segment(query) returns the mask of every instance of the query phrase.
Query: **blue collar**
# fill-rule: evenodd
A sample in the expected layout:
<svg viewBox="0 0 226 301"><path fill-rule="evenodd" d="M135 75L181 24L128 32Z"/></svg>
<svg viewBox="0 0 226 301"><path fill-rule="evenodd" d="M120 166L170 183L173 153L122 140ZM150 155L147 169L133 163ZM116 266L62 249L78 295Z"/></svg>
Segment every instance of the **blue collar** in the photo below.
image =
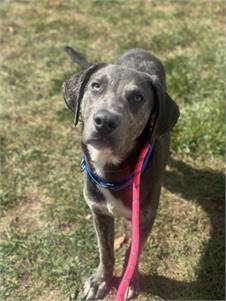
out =
<svg viewBox="0 0 226 301"><path fill-rule="evenodd" d="M132 175L131 175L126 179L122 181L116 182L108 182L103 178L100 177L92 172L89 167L88 163L85 156L82 156L81 163L82 171L85 171L87 174L89 178L93 183L102 188L105 188L110 190L117 191L121 190L127 187L132 183L135 176L137 176L138 175L133 173ZM147 166L150 159L153 151L154 145L151 145L149 150L144 160L142 168L141 173L142 174Z"/></svg>

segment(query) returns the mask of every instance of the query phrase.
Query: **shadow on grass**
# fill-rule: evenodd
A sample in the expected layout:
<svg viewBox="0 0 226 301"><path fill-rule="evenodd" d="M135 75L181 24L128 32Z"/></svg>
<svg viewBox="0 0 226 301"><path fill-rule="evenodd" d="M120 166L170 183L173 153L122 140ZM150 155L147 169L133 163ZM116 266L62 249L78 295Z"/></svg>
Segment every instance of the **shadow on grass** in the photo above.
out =
<svg viewBox="0 0 226 301"><path fill-rule="evenodd" d="M164 300L225 300L224 284L225 282L225 262L224 258L225 242L224 198L224 174L211 169L197 169L190 165L179 160L171 159L169 163L170 170L166 172L164 186L170 191L179 195L189 202L191 200L199 203L207 213L209 217L211 225L211 238L207 243L204 250L203 256L200 261L197 272L197 280L193 282L178 281L163 276L155 275L141 275L141 293L149 293L154 296L158 296ZM117 289L120 282L120 277L113 277L112 288Z"/></svg>
<svg viewBox="0 0 226 301"><path fill-rule="evenodd" d="M143 275L141 279L141 290L144 292L150 292L163 298L171 299L214 300L224 300L225 267L224 252L225 248L224 219L224 174L210 169L200 170L193 167L181 161L171 159L169 163L170 171L166 171L164 186L172 192L180 195L186 200L192 200L198 202L207 213L211 223L211 238L207 243L197 271L198 276L196 281L192 283L176 281L172 279L156 275Z"/></svg>

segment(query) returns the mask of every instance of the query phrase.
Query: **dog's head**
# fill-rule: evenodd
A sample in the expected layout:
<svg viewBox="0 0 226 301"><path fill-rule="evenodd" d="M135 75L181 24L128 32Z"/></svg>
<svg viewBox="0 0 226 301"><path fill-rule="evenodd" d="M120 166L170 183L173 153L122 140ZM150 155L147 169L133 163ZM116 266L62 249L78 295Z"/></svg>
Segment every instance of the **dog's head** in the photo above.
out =
<svg viewBox="0 0 226 301"><path fill-rule="evenodd" d="M118 65L94 64L84 70L79 74L64 82L63 87L63 92L65 101L70 110L74 112L75 116L75 124L78 123L79 116L81 108L81 117L83 125L82 140L83 143L91 146L97 150L109 150L117 156L122 156L128 153L132 148L143 131L148 127L151 121L155 123L152 132L152 139L159 137L172 129L176 122L179 116L179 111L177 105L169 96L161 85L160 80L157 76L138 71Z"/></svg>

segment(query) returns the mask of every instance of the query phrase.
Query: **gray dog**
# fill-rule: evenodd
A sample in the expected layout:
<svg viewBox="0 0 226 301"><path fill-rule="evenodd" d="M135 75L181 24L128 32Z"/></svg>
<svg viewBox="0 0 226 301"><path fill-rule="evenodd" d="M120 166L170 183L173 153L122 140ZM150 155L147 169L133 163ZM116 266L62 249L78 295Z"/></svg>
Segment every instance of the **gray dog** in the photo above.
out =
<svg viewBox="0 0 226 301"><path fill-rule="evenodd" d="M150 141L153 146L153 152L147 166L142 175L140 209L141 213L140 234L141 238L140 251L149 235L156 216L165 166L169 155L170 137L169 133L177 122L179 115L179 110L176 104L169 96L166 91L165 73L163 65L155 56L142 49L131 49L123 55L113 64L98 63L94 64L87 62L84 57L69 47L65 47L67 52L73 60L81 67L82 71L63 83L63 93L66 104L75 115L75 124L77 124L81 110L82 130L82 147L85 165L89 172L84 173L84 197L92 213L99 250L99 265L95 273L86 281L84 289L84 296L86 300L93 300L103 298L107 292L113 275L114 257L113 249L114 239L114 216L120 216L131 220L131 183L124 180L131 178L140 151L146 141ZM133 298L139 289L138 265L126 294L127 299ZM101 186L99 182L110 183L110 186ZM111 189L112 182L118 189ZM129 254L129 248L126 253L126 262Z"/></svg>

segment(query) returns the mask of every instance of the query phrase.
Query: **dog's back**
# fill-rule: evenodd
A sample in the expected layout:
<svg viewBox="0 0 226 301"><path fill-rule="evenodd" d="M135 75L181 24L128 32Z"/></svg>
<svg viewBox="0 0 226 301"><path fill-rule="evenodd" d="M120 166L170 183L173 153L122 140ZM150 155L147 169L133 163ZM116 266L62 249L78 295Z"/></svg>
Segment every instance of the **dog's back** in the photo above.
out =
<svg viewBox="0 0 226 301"><path fill-rule="evenodd" d="M134 69L138 71L147 73L150 75L155 75L159 78L163 88L166 89L165 71L163 66L159 59L149 52L143 49L141 49L136 48L130 50L125 53L120 57L117 59L116 64L122 65L128 68Z"/></svg>

